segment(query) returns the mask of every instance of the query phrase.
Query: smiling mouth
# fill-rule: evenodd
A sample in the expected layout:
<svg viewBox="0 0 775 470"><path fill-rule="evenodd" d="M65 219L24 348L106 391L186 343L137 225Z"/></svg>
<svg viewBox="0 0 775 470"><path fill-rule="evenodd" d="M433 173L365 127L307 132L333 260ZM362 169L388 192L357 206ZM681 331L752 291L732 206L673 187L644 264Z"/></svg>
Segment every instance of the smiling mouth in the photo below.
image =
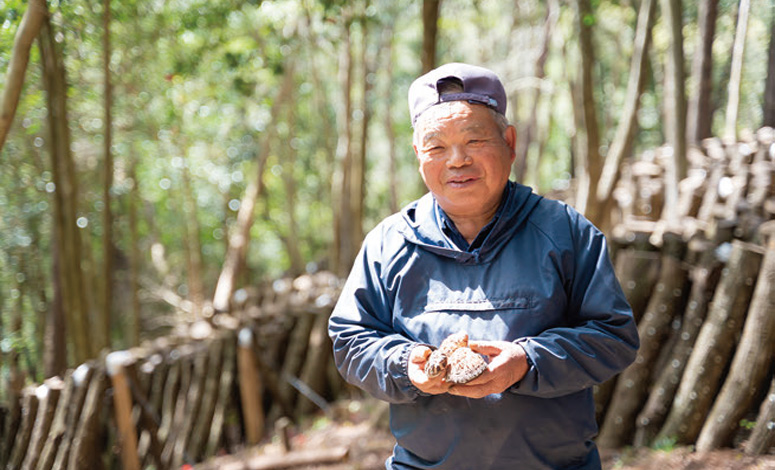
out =
<svg viewBox="0 0 775 470"><path fill-rule="evenodd" d="M463 185L476 181L477 178L473 177L453 177L448 180L448 184L455 185Z"/></svg>

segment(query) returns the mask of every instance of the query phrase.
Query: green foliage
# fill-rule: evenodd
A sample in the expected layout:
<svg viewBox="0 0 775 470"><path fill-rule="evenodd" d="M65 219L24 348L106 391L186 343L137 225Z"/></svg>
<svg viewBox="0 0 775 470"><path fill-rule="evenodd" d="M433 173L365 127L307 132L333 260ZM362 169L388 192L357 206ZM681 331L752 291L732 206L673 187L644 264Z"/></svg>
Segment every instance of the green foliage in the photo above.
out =
<svg viewBox="0 0 775 470"><path fill-rule="evenodd" d="M211 297L247 185L257 180L258 161L266 156L265 190L256 208L245 284L289 273L291 262L286 243L294 219L299 253L309 266L326 267L333 238L332 189L342 96L339 65L345 23L350 21L355 79L352 92L355 123L364 116L363 102L370 106L364 228L368 230L389 213L390 190L395 189L400 207L419 196L422 191L412 147L405 92L419 70L422 39L421 2L379 0L348 2L341 0L177 0L163 1L131 0L111 2L111 69L114 89L113 124L114 183L111 189L118 268L125 276L130 247L128 209L131 197L138 197L140 268L144 285L162 285L184 296L190 288L186 230L192 229L201 248L204 294ZM511 96L509 116L518 125L532 117L534 89L540 89L537 136L529 152L529 183L541 192L568 188L573 170L574 106L569 84L576 79L578 61L575 10L564 1L550 39L544 77L536 81L534 66L543 38L547 1L444 0L439 23L438 62L468 61L488 66L502 75ZM53 189L46 106L37 44L32 49L24 88L10 135L0 155L0 330L5 346L25 345L34 363L39 357L43 314L51 304ZM80 184L78 212L88 265L96 269L102 264L102 179L104 123L102 59L102 2L49 2L52 22L64 55L68 81L68 116ZM633 2L595 0L583 23L592 26L597 56L595 93L599 108L603 150L610 143L622 112L637 15ZM755 0L750 20L740 112L740 128L756 129L759 123L772 9L762 0ZM651 69L641 104L634 156L663 143L661 77L667 37L659 18L655 27ZM724 109L737 1L725 0L721 2L714 51L715 104ZM14 37L28 3L21 0L0 0L0 92L4 86ZM294 65L293 98L272 122L270 113L291 60ZM684 1L687 68L697 40L696 4ZM387 177L389 144L384 125L387 112L393 121L398 187L392 188ZM149 318L168 312L168 307L144 289L143 315ZM370 78L371 94L363 98L360 56L377 64ZM276 130L279 137L262 156L264 138ZM168 269L165 273L152 256L162 248ZM23 328L15 333L10 326L16 312L23 317ZM715 112L714 129L723 128L723 112ZM116 315L127 315L128 306L119 305ZM187 190L195 204L189 208Z"/></svg>
<svg viewBox="0 0 775 470"><path fill-rule="evenodd" d="M752 431L755 428L756 424L756 420L752 421L747 419L741 419L740 424L739 422L740 427L748 431Z"/></svg>
<svg viewBox="0 0 775 470"><path fill-rule="evenodd" d="M676 438L671 436L672 437L664 437L657 440L650 447L655 450L665 452L669 452L675 449L677 441Z"/></svg>

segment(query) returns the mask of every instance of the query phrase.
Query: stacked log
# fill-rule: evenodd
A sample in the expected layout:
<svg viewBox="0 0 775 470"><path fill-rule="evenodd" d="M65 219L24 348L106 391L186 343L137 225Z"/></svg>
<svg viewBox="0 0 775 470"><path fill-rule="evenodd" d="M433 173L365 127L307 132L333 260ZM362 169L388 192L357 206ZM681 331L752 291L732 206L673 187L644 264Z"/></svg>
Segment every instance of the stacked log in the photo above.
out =
<svg viewBox="0 0 775 470"><path fill-rule="evenodd" d="M702 452L730 444L739 423L754 400L767 385L767 376L771 371L772 360L775 355L775 281L775 220L770 225L772 233L762 265L740 343L735 352L729 374L705 422L697 441L697 450Z"/></svg>
<svg viewBox="0 0 775 470"><path fill-rule="evenodd" d="M328 392L342 387L329 381L342 379L327 374L330 351L325 324L342 283L328 272L275 282L253 294L243 292L242 310L214 317L208 322L198 322L180 329L181 334L149 341L138 348L109 354L105 362L95 361L67 372L63 378L51 378L41 385L22 390L14 408L7 410L0 440L3 459L0 466L11 469L33 469L102 468L108 454L113 452L112 442L114 435L124 468L179 468L184 464L194 464L224 452L233 453L247 443L256 443L273 428L273 421L256 420L273 409L283 423L300 418L296 411L313 412L304 402L326 409L333 396ZM249 344L237 345L239 330L253 339Z"/></svg>
<svg viewBox="0 0 775 470"><path fill-rule="evenodd" d="M687 244L677 234L665 234L660 276L645 313L638 328L641 339L641 347L634 363L621 374L617 383L612 401L606 414L598 441L601 446L614 448L622 446L631 441L635 430L635 418L647 398L648 388L661 345L669 334L671 325L676 314L683 308L685 287L689 276L682 263Z"/></svg>
<svg viewBox="0 0 775 470"><path fill-rule="evenodd" d="M705 140L702 149L691 150L689 177L681 183L679 200L680 226L669 225L658 217L651 205L661 200L658 181L661 177L659 150L622 173L625 177L617 191L622 218L614 233L617 271L628 299L639 283L642 289L649 289L649 280L634 278L634 284L620 274L619 263L630 263L635 240L647 239L653 244L660 244L664 263L664 236L678 236L689 243L689 251L683 262L689 274L681 293L689 298L685 307L675 312L672 325L665 334L665 318L658 322L648 313L638 320L642 344L637 361L619 376L613 396L608 403L596 396L601 427L598 443L602 446L649 445L656 442L695 444L700 451L744 441L748 432L739 429L739 419L759 413L748 443L743 443L748 453L767 453L773 445L775 396L772 361L775 351L775 337L772 314L775 271L763 262L775 214L775 131L766 127L746 141L728 144L717 139ZM649 294L649 310L661 291L655 287ZM632 298L634 314L639 317L638 298Z"/></svg>
<svg viewBox="0 0 775 470"><path fill-rule="evenodd" d="M724 261L720 252L714 248L727 240L723 231L718 231L716 239L710 242L702 237L690 241L689 250L693 255L699 257L699 262L690 272L689 276L692 284L680 329L675 336L675 340L664 363L664 367L657 369L657 378L653 386L654 393L650 394L647 402L636 421L636 435L634 441L636 445L645 445L651 442L663 424L674 398L688 359L692 351L696 338L705 319L710 301L719 279Z"/></svg>
<svg viewBox="0 0 775 470"><path fill-rule="evenodd" d="M712 302L711 310L699 333L688 361L670 413L657 438L672 438L682 444L690 444L695 441L720 385L723 374L727 367L730 354L734 349L736 339L743 326L742 318L746 311L752 295L754 281L760 265L762 256L761 248L735 240L729 262Z"/></svg>

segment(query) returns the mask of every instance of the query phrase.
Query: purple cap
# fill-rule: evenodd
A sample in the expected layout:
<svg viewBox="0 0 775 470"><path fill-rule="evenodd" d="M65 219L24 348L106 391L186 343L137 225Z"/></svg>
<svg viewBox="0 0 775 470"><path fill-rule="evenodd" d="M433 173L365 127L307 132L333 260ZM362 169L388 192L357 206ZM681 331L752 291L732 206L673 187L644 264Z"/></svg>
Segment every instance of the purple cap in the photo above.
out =
<svg viewBox="0 0 775 470"><path fill-rule="evenodd" d="M444 102L463 100L488 106L505 116L507 102L506 95L503 85L495 73L488 69L482 67L460 63L450 63L441 66L416 79L409 88L408 97L412 126L414 126L420 115L434 105ZM447 80L457 82L462 85L464 92L440 95L437 88L439 84Z"/></svg>

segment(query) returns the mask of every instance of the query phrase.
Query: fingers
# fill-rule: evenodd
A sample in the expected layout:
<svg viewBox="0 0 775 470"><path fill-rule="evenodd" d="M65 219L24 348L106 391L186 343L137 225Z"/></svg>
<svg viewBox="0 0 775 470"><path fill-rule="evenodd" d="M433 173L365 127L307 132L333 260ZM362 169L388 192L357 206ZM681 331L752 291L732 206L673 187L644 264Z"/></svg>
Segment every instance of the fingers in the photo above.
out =
<svg viewBox="0 0 775 470"><path fill-rule="evenodd" d="M449 394L459 396L478 399L494 393L498 393L502 392L494 382L490 381L480 384L474 384L472 380L466 384L460 384L452 386L448 391Z"/></svg>
<svg viewBox="0 0 775 470"><path fill-rule="evenodd" d="M490 357L498 355L502 352L502 348L496 342L486 341L469 341L469 346L473 351L486 356Z"/></svg>
<svg viewBox="0 0 775 470"><path fill-rule="evenodd" d="M410 362L417 364L426 362L428 358L431 353L431 349L423 344L412 349L410 353Z"/></svg>
<svg viewBox="0 0 775 470"><path fill-rule="evenodd" d="M440 394L448 391L450 385L443 380L443 376L432 378L428 377L424 370L424 366L428 358L431 353L431 349L424 345L420 345L415 347L411 350L409 358L408 371L409 379L417 388L423 392L431 394Z"/></svg>

